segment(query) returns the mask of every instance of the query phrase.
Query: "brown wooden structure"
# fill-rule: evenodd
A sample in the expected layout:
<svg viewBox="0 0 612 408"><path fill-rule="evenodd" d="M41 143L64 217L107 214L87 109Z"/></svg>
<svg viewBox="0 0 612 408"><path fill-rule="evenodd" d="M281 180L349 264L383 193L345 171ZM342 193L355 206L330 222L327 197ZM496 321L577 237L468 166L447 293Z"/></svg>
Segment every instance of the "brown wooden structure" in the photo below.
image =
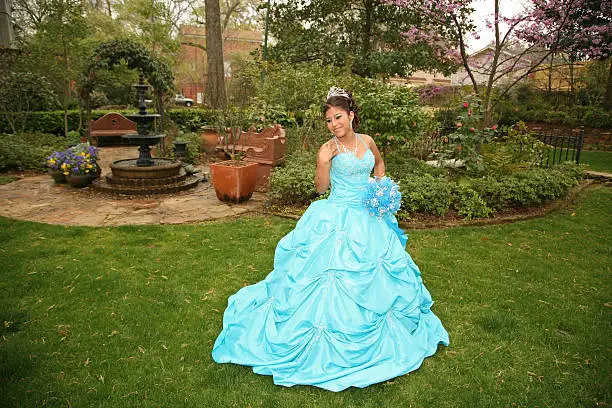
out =
<svg viewBox="0 0 612 408"><path fill-rule="evenodd" d="M100 136L101 137L118 137L120 144L122 140L121 137L127 133L137 133L137 124L118 113L108 113L98 119L90 121L89 128L89 134L92 145L98 146Z"/></svg>

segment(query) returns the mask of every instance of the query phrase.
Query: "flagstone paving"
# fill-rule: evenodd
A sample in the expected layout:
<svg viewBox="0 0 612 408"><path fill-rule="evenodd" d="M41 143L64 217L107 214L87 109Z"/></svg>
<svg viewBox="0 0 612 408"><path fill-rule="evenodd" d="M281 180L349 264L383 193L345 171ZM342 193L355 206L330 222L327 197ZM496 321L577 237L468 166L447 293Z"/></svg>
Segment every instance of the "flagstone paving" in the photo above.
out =
<svg viewBox="0 0 612 408"><path fill-rule="evenodd" d="M261 210L266 200L265 194L256 192L249 201L239 204L229 204L218 201L210 181L200 182L194 189L170 195L139 197L113 196L96 191L92 188L76 189L64 184L55 184L49 175L43 175L27 176L17 181L0 186L0 215L17 219L54 224L88 226L102 226L193 223L240 215L248 212ZM101 147L100 152L100 161L103 176L110 172L109 164L116 160L138 157L136 147ZM199 167L204 174L208 174L208 166Z"/></svg>

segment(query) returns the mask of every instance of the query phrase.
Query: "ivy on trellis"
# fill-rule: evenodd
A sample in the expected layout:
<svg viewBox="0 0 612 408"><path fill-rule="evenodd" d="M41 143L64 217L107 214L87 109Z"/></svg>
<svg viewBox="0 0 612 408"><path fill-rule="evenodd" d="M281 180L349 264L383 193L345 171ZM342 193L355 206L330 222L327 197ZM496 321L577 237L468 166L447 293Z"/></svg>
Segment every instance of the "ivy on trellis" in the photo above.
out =
<svg viewBox="0 0 612 408"><path fill-rule="evenodd" d="M173 88L173 75L169 65L161 59L151 54L144 45L128 39L118 39L100 43L94 50L91 59L91 63L87 65L83 73L81 84L81 95L87 107L87 122L90 115L90 96L98 81L97 73L102 70L108 70L118 64L125 63L129 69L136 69L142 74L153 88L157 107L159 112L162 116L162 125L164 117L162 99L164 93Z"/></svg>

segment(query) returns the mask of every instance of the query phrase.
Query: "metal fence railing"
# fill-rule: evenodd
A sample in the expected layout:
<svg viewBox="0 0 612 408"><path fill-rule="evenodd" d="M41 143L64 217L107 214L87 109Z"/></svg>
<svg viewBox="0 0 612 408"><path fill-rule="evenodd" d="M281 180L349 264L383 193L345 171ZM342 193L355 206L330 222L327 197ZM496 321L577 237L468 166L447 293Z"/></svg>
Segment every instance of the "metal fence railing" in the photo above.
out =
<svg viewBox="0 0 612 408"><path fill-rule="evenodd" d="M547 167L567 161L575 161L578 165L580 162L580 156L584 139L584 127L581 127L577 134L570 133L568 134L560 134L560 131L556 130L546 133L536 133L535 136L549 147L547 154L543 157L541 165Z"/></svg>

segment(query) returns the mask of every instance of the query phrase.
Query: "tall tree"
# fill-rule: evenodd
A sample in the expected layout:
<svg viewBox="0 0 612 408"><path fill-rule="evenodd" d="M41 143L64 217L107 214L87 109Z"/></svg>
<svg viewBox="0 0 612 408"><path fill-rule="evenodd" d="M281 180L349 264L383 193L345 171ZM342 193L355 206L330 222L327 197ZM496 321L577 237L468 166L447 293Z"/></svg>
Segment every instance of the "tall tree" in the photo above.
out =
<svg viewBox="0 0 612 408"><path fill-rule="evenodd" d="M207 70L206 91L206 100L209 105L214 108L219 109L225 108L227 104L224 73L223 49L219 0L205 0L206 34Z"/></svg>
<svg viewBox="0 0 612 408"><path fill-rule="evenodd" d="M288 0L272 7L270 23L270 32L277 43L270 47L270 58L291 62L320 61L327 65L348 66L354 73L368 77L380 75L385 76L399 75L406 76L411 72L419 69L440 71L448 74L454 71L460 62L458 54L451 52L442 52L438 44L448 42L455 43L454 33L441 24L426 34L429 41L413 42L406 39L415 33L409 30L415 26L429 24L429 16L419 12L420 8L416 9L397 7L382 0L314 0L307 2L300 0ZM466 14L470 11L466 8L460 8L456 12Z"/></svg>
<svg viewBox="0 0 612 408"><path fill-rule="evenodd" d="M53 87L55 92L57 103L64 111L64 130L67 135L68 129L67 117L69 108L77 99L75 84L84 60L84 53L88 51L82 46L90 31L85 15L87 5L84 0L47 0L39 3L41 12L32 21L32 27L37 31L28 39L24 49L26 57L19 63L23 72L30 72L46 77Z"/></svg>

